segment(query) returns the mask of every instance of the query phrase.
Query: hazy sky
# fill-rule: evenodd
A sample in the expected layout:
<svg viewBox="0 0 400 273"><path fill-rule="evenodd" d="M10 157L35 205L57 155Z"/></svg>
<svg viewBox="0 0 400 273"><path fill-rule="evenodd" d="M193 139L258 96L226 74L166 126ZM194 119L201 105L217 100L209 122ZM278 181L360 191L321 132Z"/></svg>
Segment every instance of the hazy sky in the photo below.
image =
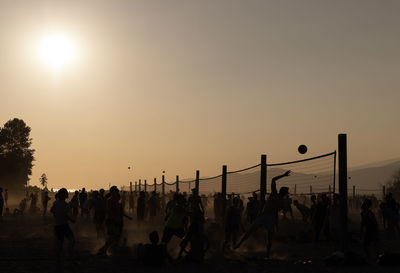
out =
<svg viewBox="0 0 400 273"><path fill-rule="evenodd" d="M151 180L165 170L168 181L176 176L193 177L197 168L204 175L219 174L224 163L231 170L258 164L261 153L266 153L270 162L295 160L305 158L297 153L298 144L306 144L309 148L308 157L336 150L338 133L348 133L350 167L400 156L399 103L400 99L400 1L370 0L300 1L202 0L160 1L30 1L0 0L0 125L15 117L22 118L32 129L33 145L36 150L36 160L31 183L38 184L38 177L44 172L49 176L49 187L105 187L109 183L121 185L140 178ZM76 44L76 60L57 72L38 59L37 46L47 33L66 35Z"/></svg>

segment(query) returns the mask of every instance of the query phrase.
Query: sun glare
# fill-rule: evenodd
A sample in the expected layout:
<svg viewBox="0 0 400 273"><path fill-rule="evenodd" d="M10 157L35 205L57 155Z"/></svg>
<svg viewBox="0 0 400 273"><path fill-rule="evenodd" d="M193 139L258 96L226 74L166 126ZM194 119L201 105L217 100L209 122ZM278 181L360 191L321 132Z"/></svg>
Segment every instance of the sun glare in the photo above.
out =
<svg viewBox="0 0 400 273"><path fill-rule="evenodd" d="M76 50L75 45L71 39L66 36L62 35L50 35L45 37L41 40L38 48L39 56L43 61L45 63L56 69L60 69L74 61L76 54Z"/></svg>

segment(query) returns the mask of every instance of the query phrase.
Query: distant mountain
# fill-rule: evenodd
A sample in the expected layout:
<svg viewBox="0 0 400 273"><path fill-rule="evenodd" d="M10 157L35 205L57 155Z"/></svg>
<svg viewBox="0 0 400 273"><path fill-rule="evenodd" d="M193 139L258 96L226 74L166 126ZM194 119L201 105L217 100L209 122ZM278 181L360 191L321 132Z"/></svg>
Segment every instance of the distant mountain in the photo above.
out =
<svg viewBox="0 0 400 273"><path fill-rule="evenodd" d="M364 167L359 167L352 169L348 169L348 175L350 178L348 181L348 185L355 185L357 190L357 188L362 189L381 189L382 185L385 185L390 179L395 172L400 169L400 160L391 160L386 162L385 164L381 162L376 164L369 164Z"/></svg>

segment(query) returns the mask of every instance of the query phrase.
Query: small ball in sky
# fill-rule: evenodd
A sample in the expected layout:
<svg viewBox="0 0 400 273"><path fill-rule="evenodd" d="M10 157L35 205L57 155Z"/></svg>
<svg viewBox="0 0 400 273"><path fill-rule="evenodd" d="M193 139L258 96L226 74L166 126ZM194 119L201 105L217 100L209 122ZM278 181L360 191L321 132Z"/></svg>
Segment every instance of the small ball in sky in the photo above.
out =
<svg viewBox="0 0 400 273"><path fill-rule="evenodd" d="M305 145L300 145L298 148L298 152L301 154L305 154L307 151L307 146Z"/></svg>

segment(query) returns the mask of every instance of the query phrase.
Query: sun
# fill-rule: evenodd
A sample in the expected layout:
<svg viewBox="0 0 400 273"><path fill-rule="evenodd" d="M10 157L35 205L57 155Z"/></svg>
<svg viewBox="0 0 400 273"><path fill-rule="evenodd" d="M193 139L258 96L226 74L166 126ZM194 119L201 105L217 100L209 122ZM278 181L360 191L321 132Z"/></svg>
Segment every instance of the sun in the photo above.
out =
<svg viewBox="0 0 400 273"><path fill-rule="evenodd" d="M54 34L43 37L40 41L38 47L38 54L41 60L46 64L50 66L55 69L60 69L70 64L75 60L76 56L76 47L73 41L68 36L60 34Z"/></svg>

